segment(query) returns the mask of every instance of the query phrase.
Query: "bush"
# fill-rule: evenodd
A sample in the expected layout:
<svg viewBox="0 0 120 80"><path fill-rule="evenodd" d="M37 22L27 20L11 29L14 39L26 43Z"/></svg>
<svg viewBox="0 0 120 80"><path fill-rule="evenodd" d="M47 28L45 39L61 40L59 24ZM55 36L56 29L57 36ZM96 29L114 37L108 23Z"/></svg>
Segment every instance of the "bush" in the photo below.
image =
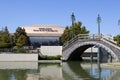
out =
<svg viewBox="0 0 120 80"><path fill-rule="evenodd" d="M61 59L61 55L51 56L49 56L46 55L40 59L47 60L60 60Z"/></svg>
<svg viewBox="0 0 120 80"><path fill-rule="evenodd" d="M1 43L0 46L0 48L10 48L12 46L11 43Z"/></svg>
<svg viewBox="0 0 120 80"><path fill-rule="evenodd" d="M14 48L13 53L29 53L29 50L28 49L18 48L19 49L15 49Z"/></svg>

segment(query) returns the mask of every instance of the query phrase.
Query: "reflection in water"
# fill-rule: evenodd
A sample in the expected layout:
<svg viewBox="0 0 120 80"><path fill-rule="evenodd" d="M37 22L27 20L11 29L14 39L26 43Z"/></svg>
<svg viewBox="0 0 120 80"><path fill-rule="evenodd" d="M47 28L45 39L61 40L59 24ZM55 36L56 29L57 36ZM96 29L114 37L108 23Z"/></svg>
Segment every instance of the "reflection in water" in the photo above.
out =
<svg viewBox="0 0 120 80"><path fill-rule="evenodd" d="M39 64L39 71L41 76L50 78L54 79L55 77L55 80L58 79L62 79L62 68L60 64L61 63L51 63L45 64L47 63L43 63Z"/></svg>
<svg viewBox="0 0 120 80"><path fill-rule="evenodd" d="M27 72L29 72L29 70L0 70L0 80L26 80L27 75L26 77Z"/></svg>
<svg viewBox="0 0 120 80"><path fill-rule="evenodd" d="M0 69L38 69L38 62L0 62Z"/></svg>
<svg viewBox="0 0 120 80"><path fill-rule="evenodd" d="M29 62L0 62L0 80L119 80L120 72L120 70L116 70L104 69L102 67L100 70L96 64L92 64L84 63L85 64L78 62L71 62L55 63L45 63Z"/></svg>
<svg viewBox="0 0 120 80"><path fill-rule="evenodd" d="M120 70L113 70L115 71L108 69L107 69L97 68L99 67L95 64L85 64L87 63L83 64L82 64L78 62L68 62L66 63L67 62L63 63L62 67L63 71L61 72L63 72L63 76L65 80L78 80L82 79L89 80L119 80L120 72Z"/></svg>
<svg viewBox="0 0 120 80"><path fill-rule="evenodd" d="M38 63L36 62L0 62L0 80L27 80L27 73L28 73L32 71L33 72L37 72L38 67Z"/></svg>
<svg viewBox="0 0 120 80"><path fill-rule="evenodd" d="M63 73L67 73L65 74L67 75L67 79L66 80L76 80L83 79L94 80L98 80L98 79L91 76L90 75L86 70L84 70L78 62L70 62L66 63L63 63ZM64 76L64 74L63 74L64 78L66 78L66 76ZM73 64L74 64L74 65L73 66ZM68 78L69 78L70 79L68 79Z"/></svg>

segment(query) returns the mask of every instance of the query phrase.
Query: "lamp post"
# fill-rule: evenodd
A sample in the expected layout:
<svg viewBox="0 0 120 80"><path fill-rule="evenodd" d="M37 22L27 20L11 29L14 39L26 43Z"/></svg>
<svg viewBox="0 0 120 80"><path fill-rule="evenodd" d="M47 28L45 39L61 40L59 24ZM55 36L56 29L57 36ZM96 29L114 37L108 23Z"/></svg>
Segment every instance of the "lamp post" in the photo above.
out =
<svg viewBox="0 0 120 80"><path fill-rule="evenodd" d="M120 18L118 21L118 26L120 26Z"/></svg>
<svg viewBox="0 0 120 80"><path fill-rule="evenodd" d="M99 37L101 33L100 30L100 26L101 18L99 14L98 15L97 19L98 27L98 33Z"/></svg>
<svg viewBox="0 0 120 80"><path fill-rule="evenodd" d="M120 18L118 21L118 26L120 26Z"/></svg>
<svg viewBox="0 0 120 80"><path fill-rule="evenodd" d="M97 19L98 27L98 35L100 39L101 37L100 26L101 18L99 14L98 15ZM100 56L101 49L102 48L98 47L97 59L99 60L97 60L98 66L99 70L100 68L100 60L101 54Z"/></svg>
<svg viewBox="0 0 120 80"><path fill-rule="evenodd" d="M73 12L72 13L71 17L72 23L72 40L74 37L74 28L75 16Z"/></svg>

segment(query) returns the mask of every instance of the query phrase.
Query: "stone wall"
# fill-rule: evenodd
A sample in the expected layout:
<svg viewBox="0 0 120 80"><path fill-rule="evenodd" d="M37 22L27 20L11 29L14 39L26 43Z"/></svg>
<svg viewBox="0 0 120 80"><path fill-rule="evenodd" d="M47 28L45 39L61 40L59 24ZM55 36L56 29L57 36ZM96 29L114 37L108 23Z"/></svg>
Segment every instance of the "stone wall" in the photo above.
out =
<svg viewBox="0 0 120 80"><path fill-rule="evenodd" d="M5 54L0 54L0 61L38 61L38 54L27 54L29 53L24 54L20 53L22 54L10 54L12 53L7 54L3 53Z"/></svg>
<svg viewBox="0 0 120 80"><path fill-rule="evenodd" d="M41 46L40 51L42 55L52 56L61 55L62 55L62 46Z"/></svg>

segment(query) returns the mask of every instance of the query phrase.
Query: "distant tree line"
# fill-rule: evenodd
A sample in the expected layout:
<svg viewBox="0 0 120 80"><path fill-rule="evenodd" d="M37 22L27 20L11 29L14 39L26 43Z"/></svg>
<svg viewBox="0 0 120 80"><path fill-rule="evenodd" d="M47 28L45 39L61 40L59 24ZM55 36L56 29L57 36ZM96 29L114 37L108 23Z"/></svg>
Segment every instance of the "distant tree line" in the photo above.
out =
<svg viewBox="0 0 120 80"><path fill-rule="evenodd" d="M24 28L19 27L17 28L15 33L11 34L9 32L7 27L7 25L4 29L0 30L0 49L9 48L14 48L12 47L21 48L25 46L29 46L30 44L29 38L26 33ZM67 25L63 33L60 38L61 43L64 44L71 39L72 39L72 25L68 26ZM85 26L82 26L82 22L78 21L79 22L75 22L74 25L74 36L77 36L79 34L89 34L89 32L86 28ZM118 43L116 44L120 46L120 35L116 35L115 37L114 35L114 40Z"/></svg>
<svg viewBox="0 0 120 80"><path fill-rule="evenodd" d="M74 26L74 36L77 36L79 34L89 34L89 32L86 28L85 26L82 26L82 22L78 21L79 22L76 22L73 24ZM66 26L66 27L60 39L62 44L64 44L71 39L72 39L72 26L73 28L72 24L71 26Z"/></svg>
<svg viewBox="0 0 120 80"><path fill-rule="evenodd" d="M24 46L29 46L29 39L26 33L24 28L19 27L17 28L15 33L11 34L9 32L6 26L3 30L0 30L0 47L1 49L6 48L11 48L15 46L18 48L20 48Z"/></svg>

